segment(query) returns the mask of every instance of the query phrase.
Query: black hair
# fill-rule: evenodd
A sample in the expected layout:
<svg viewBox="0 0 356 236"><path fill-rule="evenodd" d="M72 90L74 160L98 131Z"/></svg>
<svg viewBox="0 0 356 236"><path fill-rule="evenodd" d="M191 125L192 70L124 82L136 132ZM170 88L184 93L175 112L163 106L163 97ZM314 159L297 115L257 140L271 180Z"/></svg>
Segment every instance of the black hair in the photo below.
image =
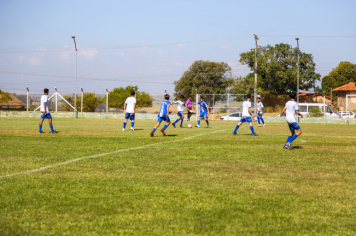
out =
<svg viewBox="0 0 356 236"><path fill-rule="evenodd" d="M46 88L45 87L44 92L45 94L49 92L50 91Z"/></svg>
<svg viewBox="0 0 356 236"><path fill-rule="evenodd" d="M164 96L165 100L169 100L170 96L169 94L165 94Z"/></svg>
<svg viewBox="0 0 356 236"><path fill-rule="evenodd" d="M131 96L135 95L135 91L132 91L131 94Z"/></svg>
<svg viewBox="0 0 356 236"><path fill-rule="evenodd" d="M201 99L205 100L204 99L203 95L202 97L199 98Z"/></svg>
<svg viewBox="0 0 356 236"><path fill-rule="evenodd" d="M247 96L247 98L251 98L251 94L247 94L246 98Z"/></svg>
<svg viewBox="0 0 356 236"><path fill-rule="evenodd" d="M295 99L296 95L295 92L291 92L290 94L290 98L293 99Z"/></svg>
<svg viewBox="0 0 356 236"><path fill-rule="evenodd" d="M184 95L181 95L180 98L183 99L185 98Z"/></svg>

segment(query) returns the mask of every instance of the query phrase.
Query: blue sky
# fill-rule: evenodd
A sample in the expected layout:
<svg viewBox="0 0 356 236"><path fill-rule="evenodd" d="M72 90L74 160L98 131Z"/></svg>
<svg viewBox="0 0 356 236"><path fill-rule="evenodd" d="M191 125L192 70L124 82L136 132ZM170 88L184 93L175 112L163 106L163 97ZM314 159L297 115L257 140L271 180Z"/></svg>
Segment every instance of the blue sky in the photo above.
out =
<svg viewBox="0 0 356 236"><path fill-rule="evenodd" d="M356 0L293 1L283 0L261 1L254 0L246 1L200 1L196 0L186 1L104 1L0 1L0 89L23 94L27 85L33 93L40 92L46 87L53 91L54 86L62 93L74 92L75 50L71 36L75 35L78 46L78 70L77 93L82 86L85 91L104 93L106 87L110 90L115 87L137 85L143 90L155 95L162 94L165 88L172 94L174 88L173 81L178 80L195 60L225 61L232 67L234 75L246 75L250 70L238 63L240 53L247 51L254 47L253 33L259 36L258 45L286 43L296 46L295 37L299 37L301 50L314 55L317 72L324 76L341 61L350 61L356 64L356 37L309 37L313 36L356 36Z"/></svg>

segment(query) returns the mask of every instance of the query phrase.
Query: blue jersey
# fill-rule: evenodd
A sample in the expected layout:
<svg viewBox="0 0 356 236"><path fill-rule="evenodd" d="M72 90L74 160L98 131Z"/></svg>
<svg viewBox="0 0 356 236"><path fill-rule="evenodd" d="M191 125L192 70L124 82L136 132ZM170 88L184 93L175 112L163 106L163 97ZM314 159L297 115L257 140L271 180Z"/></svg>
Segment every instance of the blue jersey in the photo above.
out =
<svg viewBox="0 0 356 236"><path fill-rule="evenodd" d="M168 109L169 105L170 107L170 102L166 100L162 103L158 116L159 117L166 117Z"/></svg>
<svg viewBox="0 0 356 236"><path fill-rule="evenodd" d="M200 113L207 113L207 104L204 100L201 104L201 100L200 102L199 100L198 105L200 105Z"/></svg>

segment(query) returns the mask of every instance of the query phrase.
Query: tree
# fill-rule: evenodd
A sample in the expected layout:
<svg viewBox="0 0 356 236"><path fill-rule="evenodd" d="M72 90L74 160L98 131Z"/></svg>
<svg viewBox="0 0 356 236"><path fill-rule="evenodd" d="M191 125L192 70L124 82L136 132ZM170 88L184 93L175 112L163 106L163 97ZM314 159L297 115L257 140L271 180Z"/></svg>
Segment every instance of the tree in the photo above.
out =
<svg viewBox="0 0 356 236"><path fill-rule="evenodd" d="M0 103L5 103L10 100L11 101L12 99L9 93L5 92L1 90L0 91Z"/></svg>
<svg viewBox="0 0 356 236"><path fill-rule="evenodd" d="M269 45L265 46L259 46L257 50L257 58L258 68L257 72L260 77L258 80L258 87L262 91L274 94L287 94L289 90L297 91L297 65L298 49L294 48L290 45L281 43L274 46ZM300 59L300 90L309 90L315 87L315 82L320 80L320 74L315 73L315 65L312 54L309 54L299 51ZM255 49L252 49L248 52L240 53L240 61L243 65L247 65L254 72L255 60ZM247 76L254 78L254 74L252 73Z"/></svg>
<svg viewBox="0 0 356 236"><path fill-rule="evenodd" d="M96 96L95 93L90 93L84 92L83 97L83 111L86 112L95 112L96 107L104 101L101 100L103 100L100 96ZM76 100L76 102L77 110L80 111L81 105L81 97L77 95ZM74 95L72 96L64 96L64 97L73 107L74 101ZM62 107L66 110L68 111L72 109L67 103L62 103Z"/></svg>
<svg viewBox="0 0 356 236"><path fill-rule="evenodd" d="M225 94L227 88L231 86L233 82L231 71L231 67L227 63L221 62L220 63L216 62L204 61L200 60L194 62L189 68L182 76L179 80L174 82L175 86L175 91L174 96L177 101L180 95L184 95L186 97L192 96L193 98L196 94L196 89L199 94ZM205 100L208 104L213 105L213 96L205 96ZM215 96L214 99L215 102L221 100L226 99L226 96Z"/></svg>
<svg viewBox="0 0 356 236"><path fill-rule="evenodd" d="M136 91L136 108L151 107L152 107L153 102L153 98L147 93L138 91L138 86L128 86L125 88L121 87L119 88L115 88L111 91L109 93L109 107L119 108L123 108L127 97L131 96L131 91ZM103 100L103 102L106 102L106 95Z"/></svg>
<svg viewBox="0 0 356 236"><path fill-rule="evenodd" d="M328 75L323 77L321 85L322 87L320 91L318 92L329 94L331 90L346 84L350 82L356 82L356 64L351 63L346 61L343 61L339 63L337 67L332 69L332 70ZM337 96L337 92L333 92L333 100L336 100Z"/></svg>

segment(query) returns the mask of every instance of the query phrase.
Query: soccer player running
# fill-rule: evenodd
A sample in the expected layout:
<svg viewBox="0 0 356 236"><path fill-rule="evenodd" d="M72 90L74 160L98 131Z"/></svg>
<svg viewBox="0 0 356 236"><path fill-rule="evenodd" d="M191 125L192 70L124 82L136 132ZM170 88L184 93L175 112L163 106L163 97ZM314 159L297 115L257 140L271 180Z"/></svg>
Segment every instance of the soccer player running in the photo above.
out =
<svg viewBox="0 0 356 236"><path fill-rule="evenodd" d="M48 93L49 91L46 87L44 90L44 95L41 96L40 108L41 114L41 119L39 125L39 133L44 133L42 130L42 126L44 119L49 119L49 124L51 129L51 133L56 134L54 133L59 133L53 129L52 120L52 118L48 108Z"/></svg>
<svg viewBox="0 0 356 236"><path fill-rule="evenodd" d="M135 93L133 90L131 93L131 97L128 97L125 102L124 104L124 108L125 118L123 125L123 131L125 131L126 125L129 118L131 121L131 130L134 131L135 114L136 102Z"/></svg>
<svg viewBox="0 0 356 236"><path fill-rule="evenodd" d="M173 103L176 104L177 104L177 109L178 113L177 115L179 118L173 123L171 124L175 127L173 128L176 128L175 124L180 120L181 121L180 125L181 129L183 126L182 126L184 118L183 109L184 105L185 107L184 97L185 96L181 95L179 100Z"/></svg>
<svg viewBox="0 0 356 236"><path fill-rule="evenodd" d="M209 108L206 102L205 102L203 97L201 97L199 102L198 103L194 103L193 106L193 108L196 104L200 105L200 113L198 117L197 125L194 126L196 127L200 127L200 119L202 118L206 121L207 125L207 127L209 127L208 114L210 115Z"/></svg>
<svg viewBox="0 0 356 236"><path fill-rule="evenodd" d="M295 113L303 118L303 115L299 113L299 110L297 102L295 100L296 94L292 91L290 95L291 100L287 102L283 111L286 116L286 120L288 124L290 131L290 135L289 135L285 144L283 148L286 149L293 149L292 145L291 144L298 136L302 134L301 128L300 127L296 121L296 118ZM296 129L297 133L294 133Z"/></svg>
<svg viewBox="0 0 356 236"><path fill-rule="evenodd" d="M191 117L193 113L192 108L192 101L191 96L189 96L187 101L186 102L186 107L188 111L188 116L187 121L190 121L190 117Z"/></svg>
<svg viewBox="0 0 356 236"><path fill-rule="evenodd" d="M170 98L169 94L165 94L164 96L165 100L162 104L159 112L156 126L154 127L152 132L151 133L151 137L154 137L154 133L159 126L162 121L166 121L167 122L161 131L163 134L164 135L166 136L165 131L167 127L168 127L170 123L169 112L170 105L169 98Z"/></svg>
<svg viewBox="0 0 356 236"><path fill-rule="evenodd" d="M261 127L260 123L262 120L263 126L264 127L265 127L265 123L262 117L263 113L263 111L264 107L260 97L258 97L257 100L257 113L258 127Z"/></svg>
<svg viewBox="0 0 356 236"><path fill-rule="evenodd" d="M238 130L242 123L250 123L250 127L252 134L252 136L257 136L259 135L255 133L254 130L252 122L252 119L254 119L254 117L251 110L251 94L247 94L247 98L246 101L243 102L242 109L243 109L242 113L242 117L240 120L240 122L236 127L233 133L234 134L236 135L237 130Z"/></svg>

